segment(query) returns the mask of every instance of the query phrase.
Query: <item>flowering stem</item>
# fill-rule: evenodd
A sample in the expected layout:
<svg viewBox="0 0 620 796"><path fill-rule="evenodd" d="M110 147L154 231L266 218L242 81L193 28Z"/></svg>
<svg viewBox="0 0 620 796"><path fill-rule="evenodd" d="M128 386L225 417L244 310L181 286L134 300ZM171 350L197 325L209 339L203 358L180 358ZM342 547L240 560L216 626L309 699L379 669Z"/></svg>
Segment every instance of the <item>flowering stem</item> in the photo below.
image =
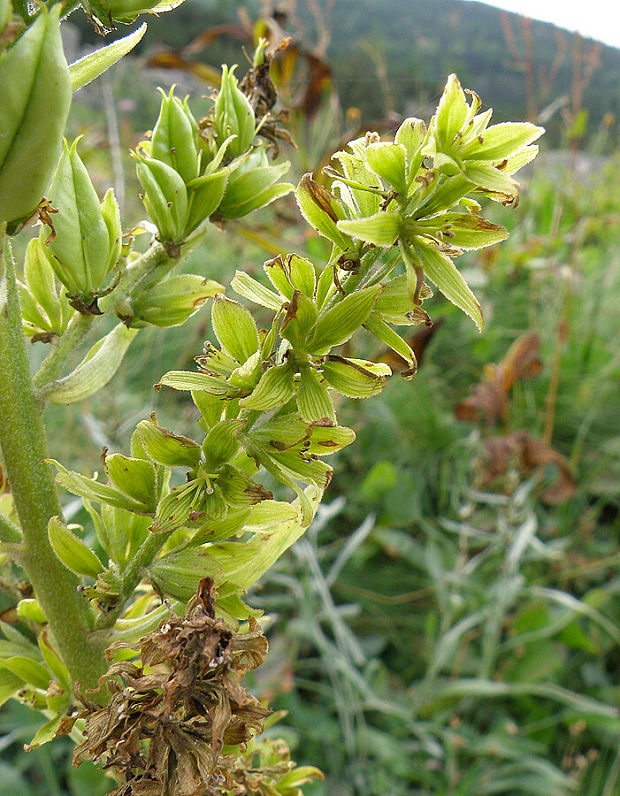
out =
<svg viewBox="0 0 620 796"><path fill-rule="evenodd" d="M60 653L73 678L87 687L95 687L105 665L102 645L89 642L90 621L88 601L77 592L78 581L75 576L61 564L55 555L48 540L47 527L50 517L62 513L51 470L43 461L48 455L42 412L30 374L14 269L7 242L2 229L0 241L0 387L0 448L23 533L23 540L20 546L22 564L46 617Z"/></svg>

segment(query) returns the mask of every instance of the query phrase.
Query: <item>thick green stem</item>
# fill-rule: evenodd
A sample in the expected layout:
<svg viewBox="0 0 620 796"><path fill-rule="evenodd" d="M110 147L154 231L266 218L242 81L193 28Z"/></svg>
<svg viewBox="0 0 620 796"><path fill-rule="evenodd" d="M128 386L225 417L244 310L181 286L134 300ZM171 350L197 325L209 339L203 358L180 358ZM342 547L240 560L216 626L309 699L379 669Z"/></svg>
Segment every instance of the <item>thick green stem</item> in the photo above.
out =
<svg viewBox="0 0 620 796"><path fill-rule="evenodd" d="M35 388L40 389L58 377L66 360L78 347L88 333L96 316L80 313L76 313L63 334L55 343L40 367L34 378Z"/></svg>
<svg viewBox="0 0 620 796"><path fill-rule="evenodd" d="M125 311L124 304L138 286L142 283L153 278L152 272L157 268L174 264L178 261L170 257L161 243L155 241L146 252L133 261L123 274L114 290L107 296L102 297L98 303L102 313L114 308L121 317ZM160 278L158 273L157 278Z"/></svg>
<svg viewBox="0 0 620 796"><path fill-rule="evenodd" d="M73 678L87 687L94 687L106 666L102 647L89 642L89 607L85 598L77 592L77 578L59 562L50 545L47 534L48 520L61 511L50 467L42 462L48 455L42 413L30 374L13 263L6 249L7 241L3 234L0 240L0 346L0 448L23 533L22 564L46 617L60 653Z"/></svg>

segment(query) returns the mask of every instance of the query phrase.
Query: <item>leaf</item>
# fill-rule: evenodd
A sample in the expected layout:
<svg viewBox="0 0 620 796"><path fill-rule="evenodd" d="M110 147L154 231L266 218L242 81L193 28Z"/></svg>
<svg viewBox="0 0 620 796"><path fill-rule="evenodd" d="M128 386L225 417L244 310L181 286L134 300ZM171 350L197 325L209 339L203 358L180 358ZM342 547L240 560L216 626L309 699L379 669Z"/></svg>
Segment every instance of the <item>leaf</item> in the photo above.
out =
<svg viewBox="0 0 620 796"><path fill-rule="evenodd" d="M545 128L526 122L505 122L487 127L481 137L482 141L475 139L469 143L461 150L460 155L469 160L477 160L494 161L509 157L527 145L531 144L545 133Z"/></svg>
<svg viewBox="0 0 620 796"><path fill-rule="evenodd" d="M104 569L103 565L95 554L83 541L73 534L60 517L56 516L50 519L48 525L48 537L55 554L65 566L76 574L88 576L95 579Z"/></svg>
<svg viewBox="0 0 620 796"><path fill-rule="evenodd" d="M116 507L140 514L150 514L150 508L144 504L128 497L123 493L115 488L86 477L80 474L68 470L58 462L52 459L44 460L54 465L59 471L56 476L56 481L68 491L86 499Z"/></svg>
<svg viewBox="0 0 620 796"><path fill-rule="evenodd" d="M400 232L401 219L398 214L385 211L381 211L369 217L350 220L339 221L337 225L339 229L354 238L382 247L388 247L394 244Z"/></svg>
<svg viewBox="0 0 620 796"><path fill-rule="evenodd" d="M221 294L217 294L214 300L211 319L214 331L223 349L227 352L239 363L243 363L259 349L259 340L255 322L251 314L239 303L227 298Z"/></svg>
<svg viewBox="0 0 620 796"><path fill-rule="evenodd" d="M339 345L349 339L356 330L366 322L377 299L384 289L383 285L379 284L352 293L346 296L336 305L320 315L311 338L308 342L309 350L318 356L327 354L332 347Z"/></svg>
<svg viewBox="0 0 620 796"><path fill-rule="evenodd" d="M195 548L191 547L178 552L169 553L158 560L148 568L148 575L155 585L163 592L173 598L185 601L195 594L200 580L204 577L209 576L219 581L222 577L223 571L222 565L212 553L209 548Z"/></svg>
<svg viewBox="0 0 620 796"><path fill-rule="evenodd" d="M237 270L230 286L240 295L249 300L260 305L277 312L282 306L282 298L269 289L264 286L245 272Z"/></svg>
<svg viewBox="0 0 620 796"><path fill-rule="evenodd" d="M199 444L185 436L177 435L165 428L151 421L144 420L139 422L136 428L143 446L148 455L156 462L170 467L175 466L196 467L200 459L201 449Z"/></svg>
<svg viewBox="0 0 620 796"><path fill-rule="evenodd" d="M224 579L229 580L246 590L250 588L281 556L304 532L319 504L323 493L320 489L308 487L303 494L307 505L307 514L302 521L300 517L300 499L295 500L292 505L296 512L295 518L276 525L270 534L259 535L247 542L228 542L206 546L208 551L222 566Z"/></svg>
<svg viewBox="0 0 620 796"><path fill-rule="evenodd" d="M413 244L423 266L425 275L431 280L447 299L464 312L474 321L480 331L482 331L484 324L481 308L479 303L462 276L449 258L427 243L416 237Z"/></svg>
<svg viewBox="0 0 620 796"><path fill-rule="evenodd" d="M296 199L301 212L308 224L331 241L342 250L346 250L353 243L351 239L337 228L337 222L346 218L344 209L336 197L313 179L311 173L303 174L296 190Z"/></svg>
<svg viewBox="0 0 620 796"><path fill-rule="evenodd" d="M317 421L335 425L336 421L336 414L327 389L321 382L315 371L308 365L301 370L301 377L296 397L298 409L303 420L309 422Z"/></svg>
<svg viewBox="0 0 620 796"><path fill-rule="evenodd" d="M377 394L382 391L386 383L386 376L376 374L354 361L339 356L329 355L323 364L322 371L326 380L331 387L341 393L355 399L367 398ZM384 366L387 370L391 373L389 366Z"/></svg>
<svg viewBox="0 0 620 796"><path fill-rule="evenodd" d="M69 70L71 81L71 90L75 91L83 87L92 81L134 48L141 39L146 31L147 26L144 22L136 31L101 48L89 54L69 65Z"/></svg>
<svg viewBox="0 0 620 796"><path fill-rule="evenodd" d="M16 655L12 657L6 658L0 661L0 667L7 670L25 682L39 689L44 690L48 688L50 680L50 675L46 668L40 663L28 657Z"/></svg>
<svg viewBox="0 0 620 796"><path fill-rule="evenodd" d="M377 142L369 145L366 150L366 161L374 173L386 181L400 196L407 196L406 148L399 143Z"/></svg>
<svg viewBox="0 0 620 796"><path fill-rule="evenodd" d="M262 376L252 393L239 401L239 405L243 408L254 410L263 411L279 407L287 403L294 394L293 381L293 371L287 362L286 364L269 368Z"/></svg>
<svg viewBox="0 0 620 796"><path fill-rule="evenodd" d="M432 122L436 130L441 145L449 152L457 133L466 121L469 113L469 109L464 92L458 79L455 74L450 74Z"/></svg>
<svg viewBox="0 0 620 796"><path fill-rule="evenodd" d="M59 714L42 725L38 730L32 739L29 744L24 744L24 751L28 752L33 750L52 740L56 737L56 733L58 729L63 716Z"/></svg>
<svg viewBox="0 0 620 796"><path fill-rule="evenodd" d="M40 392L40 396L55 404L66 405L78 402L92 396L108 383L119 367L130 344L138 332L138 329L128 329L123 323L119 323L113 330L95 344L74 371L67 376L44 386Z"/></svg>
<svg viewBox="0 0 620 796"><path fill-rule="evenodd" d="M375 312L374 311L364 324L365 328L405 360L409 365L410 370L402 374L406 377L411 376L417 369L417 364L415 355L412 349L406 341L383 320L375 313Z"/></svg>
<svg viewBox="0 0 620 796"><path fill-rule="evenodd" d="M448 224L450 229L446 234L447 241L452 246L463 249L471 250L480 249L500 242L508 238L509 232L502 226L494 224L483 217L472 213L447 213L438 218L444 230Z"/></svg>
<svg viewBox="0 0 620 796"><path fill-rule="evenodd" d="M205 391L214 395L225 395L231 392L237 392L236 388L230 386L222 379L202 373L185 371L170 371L164 375L155 387L158 389L165 386L181 391Z"/></svg>

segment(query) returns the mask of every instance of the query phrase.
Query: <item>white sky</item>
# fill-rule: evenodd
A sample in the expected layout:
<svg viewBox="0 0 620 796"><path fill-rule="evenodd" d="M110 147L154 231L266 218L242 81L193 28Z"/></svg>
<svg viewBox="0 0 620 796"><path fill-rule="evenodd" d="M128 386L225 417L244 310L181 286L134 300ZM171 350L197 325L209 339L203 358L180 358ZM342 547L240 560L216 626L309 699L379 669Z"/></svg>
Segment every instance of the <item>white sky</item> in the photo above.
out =
<svg viewBox="0 0 620 796"><path fill-rule="evenodd" d="M518 13L540 20L552 23L567 30L579 32L582 36L604 42L606 44L620 48L620 2L616 0L550 0L479 0L487 5Z"/></svg>

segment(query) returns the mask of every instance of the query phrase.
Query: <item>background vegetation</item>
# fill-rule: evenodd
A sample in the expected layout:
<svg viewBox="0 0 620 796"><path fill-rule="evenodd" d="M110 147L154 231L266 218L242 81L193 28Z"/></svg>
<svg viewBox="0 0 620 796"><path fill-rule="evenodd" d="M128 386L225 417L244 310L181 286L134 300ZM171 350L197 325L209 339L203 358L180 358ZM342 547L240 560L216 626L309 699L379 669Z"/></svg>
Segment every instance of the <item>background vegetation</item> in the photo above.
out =
<svg viewBox="0 0 620 796"><path fill-rule="evenodd" d="M317 522L249 601L266 611L272 653L254 691L291 715L283 722L298 761L320 765L327 780L306 790L315 796L526 794L613 796L620 794L619 705L620 625L618 529L620 450L618 303L620 292L620 154L615 153L620 52L556 34L547 24L528 27L479 4L434 0L336 2L329 18L301 0L288 24L293 32L307 30L283 93L294 108L290 127L301 148L289 155L298 172L326 161L344 133L373 121L393 129L397 115L424 113L450 70L496 108L496 117L533 118L546 108L551 133L525 181L518 209L496 208L494 220L510 228L511 238L498 249L460 260L484 305L487 327L483 335L438 295L432 302L433 329L413 341L422 367L412 383L392 378L382 396L344 408L342 422L357 429L358 443L339 454L335 477ZM189 1L174 15L153 25L141 60L125 62L73 107L74 133L86 125L100 133L100 146L85 154L89 167L124 187L125 205L138 222L140 210L126 153L155 114L159 99L150 86L176 81L202 93L197 63L219 64L250 29L239 23L235 41L211 34L211 49L180 50L205 29L230 20L241 5L253 23L259 9L254 5ZM114 383L114 391L76 407L50 407L51 454L63 460L70 430L79 436L83 471L97 469L102 444L117 450L136 421L156 409L163 425L192 428L191 406L170 391L156 393L149 388L165 370L188 367L210 332L201 313L179 330L167 330L165 351L156 328L143 332ZM86 766L71 771L62 742L24 755L20 747L33 736L33 713L13 702L0 712L0 778L4 794L104 794L106 779ZM284 201L264 212L262 223L197 250L186 268L227 283L235 267L255 268L281 247L318 257L321 243L296 231L294 203ZM308 99L308 77L317 79L309 53L332 70L319 82L315 104ZM185 71L161 72L162 40L183 60ZM150 72L143 63L157 56L160 70ZM11 622L11 605L4 601L2 619ZM77 510L67 495L67 516ZM32 358L45 354L38 343Z"/></svg>

